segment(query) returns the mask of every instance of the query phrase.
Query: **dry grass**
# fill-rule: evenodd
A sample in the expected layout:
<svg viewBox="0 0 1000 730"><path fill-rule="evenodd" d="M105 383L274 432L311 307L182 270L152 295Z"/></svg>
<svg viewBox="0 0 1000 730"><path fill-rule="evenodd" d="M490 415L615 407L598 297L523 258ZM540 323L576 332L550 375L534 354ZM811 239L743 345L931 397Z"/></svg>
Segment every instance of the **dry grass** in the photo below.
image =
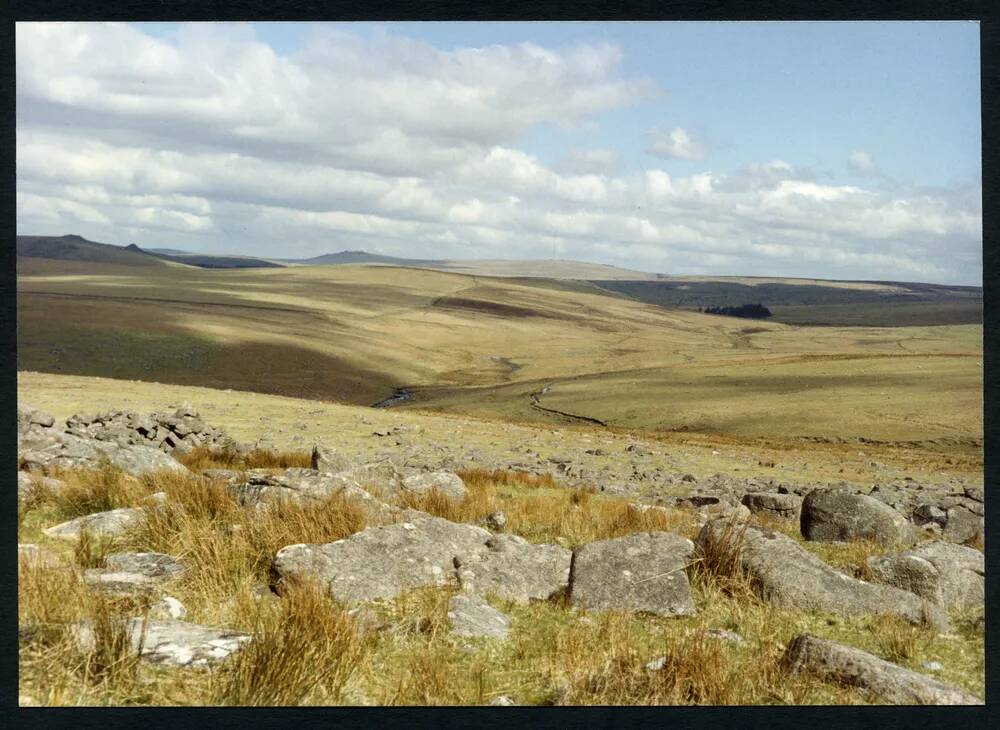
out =
<svg viewBox="0 0 1000 730"><path fill-rule="evenodd" d="M311 452L280 451L268 449L254 449L248 452L242 452L230 448L224 449L205 447L196 447L186 453L177 455L177 460L193 471L199 472L210 468L238 470L264 468L283 468L298 467L307 468L311 467Z"/></svg>
<svg viewBox="0 0 1000 730"><path fill-rule="evenodd" d="M677 530L692 534L695 523L693 515L683 510L660 508L642 509L623 500L602 496L592 489L569 489L556 487L550 474L540 476L508 471L460 471L470 494L460 500L452 499L434 489L424 494L406 493L397 500L398 505L423 511L452 521L474 523L481 520L493 511L502 510L507 520L505 530L535 542L555 542L574 547L596 540L608 539L638 532Z"/></svg>
<svg viewBox="0 0 1000 730"><path fill-rule="evenodd" d="M87 529L83 529L78 539L74 544L74 556L76 564L82 568L103 568L107 557L114 549L115 541L111 538L93 533Z"/></svg>
<svg viewBox="0 0 1000 730"><path fill-rule="evenodd" d="M324 500L302 501L275 500L254 508L243 508L222 482L186 475L174 475L161 487L168 494L166 503L148 511L147 518L121 541L129 549L162 552L176 556L187 565L189 576L183 580L188 593L197 596L199 605L227 599L254 582L267 581L269 565L278 549L293 543L324 543L339 540L365 528L365 517L362 507L337 493Z"/></svg>
<svg viewBox="0 0 1000 730"><path fill-rule="evenodd" d="M57 513L65 519L70 519L84 515L126 507L134 506L150 493L147 484L156 482L164 477L160 474L150 475L146 484L130 476L109 462L105 462L96 468L88 469L62 470L56 476L64 482L64 487L42 499L55 508Z"/></svg>
<svg viewBox="0 0 1000 730"><path fill-rule="evenodd" d="M215 691L218 704L260 706L297 705L309 703L338 704L345 685L357 668L367 649L367 643L360 638L351 619L344 610L329 599L321 587L307 583L299 583L287 590L278 610L260 612L253 628L254 640L225 667Z"/></svg>
<svg viewBox="0 0 1000 730"><path fill-rule="evenodd" d="M255 598L252 589L266 579L275 551L290 543L336 541L365 527L364 515L355 503L336 496L323 502L274 502L257 509L240 506L223 482L194 475L163 473L140 480L66 473L66 479L98 486L70 500L49 496L33 507L32 521L97 501L121 507L126 496L165 491L167 502L149 510L146 521L108 546L85 538L75 548L40 537L39 542L62 554L68 569L51 569L23 560L18 581L21 690L46 705L276 705L337 704L456 705L483 704L503 693L524 704L835 704L864 702L856 692L810 678L784 675L779 661L789 638L805 631L846 643L913 667L932 659L945 665L941 678L982 694L984 681L983 636L971 617L955 641L931 641L933 633L888 619L837 619L769 606L754 595L739 566L740 523L707 548L690 572L698 615L678 618L580 612L557 600L520 606L490 599L513 620L508 642L471 642L448 633L447 607L454 588L417 589L375 608L379 629L360 637L358 623L314 584L297 583L283 587L282 597ZM73 563L97 566L110 548L162 551L180 558L188 572L167 589L187 607L189 621L253 632L254 642L214 671L157 669L137 663L135 648L124 641L124 617L144 615L141 603L104 599L88 594ZM638 509L623 500L585 490L561 490L531 476L464 472L470 496L457 502L432 493L411 506L470 522L497 508L506 512L508 530L532 540L573 545L639 531L670 529L692 537L697 530L693 511ZM92 621L97 639L93 651L81 651L67 627L78 621ZM727 628L747 638L746 644L733 644L701 634L707 628ZM872 546L854 545L840 556L846 564L859 561ZM661 669L648 670L646 663L663 656Z"/></svg>
<svg viewBox="0 0 1000 730"><path fill-rule="evenodd" d="M936 632L926 626L915 626L894 615L878 615L870 619L868 629L872 634L880 656L889 661L896 663L909 664L929 649L934 640Z"/></svg>

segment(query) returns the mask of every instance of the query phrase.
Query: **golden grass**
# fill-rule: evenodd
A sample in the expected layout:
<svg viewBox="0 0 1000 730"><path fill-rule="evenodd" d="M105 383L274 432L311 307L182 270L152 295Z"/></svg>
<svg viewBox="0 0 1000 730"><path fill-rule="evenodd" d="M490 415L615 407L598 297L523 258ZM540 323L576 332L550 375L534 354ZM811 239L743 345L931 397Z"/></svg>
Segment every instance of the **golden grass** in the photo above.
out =
<svg viewBox="0 0 1000 730"><path fill-rule="evenodd" d="M508 642L475 642L448 633L447 606L455 588L416 589L375 608L380 628L361 637L358 622L324 594L321 586L299 582L283 587L282 597L254 597L252 590L266 579L275 551L289 543L334 541L364 528L364 515L353 502L336 497L320 502L271 502L259 510L239 505L224 483L193 475L163 473L132 482L107 473L93 494L58 504L68 510L96 496L116 505L127 495L166 491L167 503L150 509L146 522L115 540L114 549L153 550L175 555L188 570L166 590L186 605L191 622L250 631L255 638L244 650L213 671L156 669L136 662L136 652L123 640L123 617L144 615L143 601L116 601L87 593L72 563L99 564L102 545L72 548L40 538L42 545L62 549L67 569L53 569L22 559L18 576L21 690L45 705L290 705L317 704L480 705L503 693L524 704L848 704L866 701L854 691L807 677L788 677L779 664L785 645L795 634L807 632L847 643L915 668L928 659L943 662L942 679L982 694L984 685L983 636L973 617L961 625L957 640L929 642L930 632L888 619L837 619L769 606L753 595L739 569L739 529L710 545L690 571L698 614L676 618L576 611L559 599L522 606L489 599L512 618ZM636 531L671 529L692 537L697 530L694 513L686 510L640 510L621 499L587 491L554 488L534 477L464 473L470 496L455 503L432 493L420 504L472 522L495 508L506 512L509 530L535 540L573 545ZM97 627L95 649L83 652L72 639L69 624L84 620ZM726 628L747 637L746 644L733 644L703 635L707 628ZM55 503L42 501L33 514L56 514ZM661 669L647 670L646 663L663 656Z"/></svg>
<svg viewBox="0 0 1000 730"><path fill-rule="evenodd" d="M55 475L64 482L65 487L44 498L65 520L93 513L134 506L151 492L146 485L156 482L164 476L158 474L150 476L145 484L124 472L107 461L94 468L67 470L63 470Z"/></svg>
<svg viewBox="0 0 1000 730"><path fill-rule="evenodd" d="M304 582L287 589L278 610L260 612L253 628L253 641L223 669L215 691L216 702L223 705L260 706L297 705L310 703L339 704L343 688L360 663L367 649L367 642L360 638L351 619L344 610L330 600L321 587Z"/></svg>
<svg viewBox="0 0 1000 730"><path fill-rule="evenodd" d="M346 537L365 528L365 513L358 504L338 494L316 501L275 500L262 504L260 508L243 508L223 483L189 475L172 475L159 486L168 494L166 503L149 510L145 520L122 539L122 544L130 549L169 553L183 561L188 568L188 576L183 580L188 592L200 597L200 604L226 599L253 582L267 581L269 565L278 549L293 543L327 543Z"/></svg>
<svg viewBox="0 0 1000 730"><path fill-rule="evenodd" d="M241 470L263 468L278 468L283 469L292 467L311 468L311 453L257 448L245 453L231 448L196 447L186 453L176 455L177 459L189 469L198 472L208 469L222 469Z"/></svg>
<svg viewBox="0 0 1000 730"><path fill-rule="evenodd" d="M398 505L423 511L452 521L474 523L481 520L493 511L502 510L507 520L505 531L517 534L532 542L557 542L573 547L597 540L614 538L638 532L678 530L691 534L695 529L695 519L691 512L659 507L643 509L620 499L605 497L588 488L569 489L556 487L550 474L536 475L505 471L458 471L470 493L462 500L451 499L435 489L423 494L406 493L397 499Z"/></svg>

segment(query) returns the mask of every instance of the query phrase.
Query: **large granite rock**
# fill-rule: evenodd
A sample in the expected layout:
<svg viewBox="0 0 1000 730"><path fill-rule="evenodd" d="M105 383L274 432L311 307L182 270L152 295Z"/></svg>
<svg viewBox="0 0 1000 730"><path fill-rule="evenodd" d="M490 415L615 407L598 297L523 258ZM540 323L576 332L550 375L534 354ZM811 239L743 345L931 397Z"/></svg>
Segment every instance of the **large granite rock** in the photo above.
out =
<svg viewBox="0 0 1000 730"><path fill-rule="evenodd" d="M409 522L370 528L342 540L324 545L293 545L280 549L272 565L272 584L279 592L286 581L298 578L314 579L326 586L332 597L346 604L393 598L406 589L427 586L461 585L466 592L482 595L492 593L502 598L522 603L547 598L567 585L571 552L557 546L531 544L516 536L493 534L477 526L454 523L436 517L420 516Z"/></svg>
<svg viewBox="0 0 1000 730"><path fill-rule="evenodd" d="M403 478L401 487L403 491L421 495L425 495L434 490L454 500L462 500L468 495L468 491L462 479L455 473L448 471L435 471L426 473L416 474Z"/></svg>
<svg viewBox="0 0 1000 730"><path fill-rule="evenodd" d="M873 614L894 614L912 623L930 622L940 630L946 630L949 625L947 617L942 610L912 593L895 587L864 582L836 570L798 545L795 541L779 533L721 519L705 524L695 541L699 551L705 552L725 539L739 539L739 564L752 580L755 589L763 599L771 603L803 610L849 616Z"/></svg>
<svg viewBox="0 0 1000 730"><path fill-rule="evenodd" d="M943 542L931 542L903 552L869 558L867 564L875 580L904 589L947 608L959 608L983 606L985 598L985 561L983 553L970 547Z"/></svg>
<svg viewBox="0 0 1000 730"><path fill-rule="evenodd" d="M493 594L502 599L524 604L537 600L544 600L568 587L572 552L557 545L530 543L517 535L487 533L488 537L474 546L457 551L453 560L459 583L465 591L482 595Z"/></svg>
<svg viewBox="0 0 1000 730"><path fill-rule="evenodd" d="M44 534L50 537L72 540L78 540L84 529L94 536L112 536L120 534L139 524L144 517L144 510L136 508L122 508L80 517L51 527L44 530Z"/></svg>
<svg viewBox="0 0 1000 730"><path fill-rule="evenodd" d="M347 538L331 543L319 545L290 545L279 550L271 567L272 586L280 592L285 582L298 578L313 579L326 586L331 597L345 604L351 604L378 599L392 599L407 589L425 586L442 586L456 583L454 556L459 553L478 549L492 534L473 525L457 524L433 516L413 521L366 529Z"/></svg>
<svg viewBox="0 0 1000 730"><path fill-rule="evenodd" d="M695 614L695 607L685 569L693 556L694 546L691 541L669 532L635 534L591 543L578 549L574 554L570 579L570 600L573 605L589 610L625 610L670 616Z"/></svg>
<svg viewBox="0 0 1000 730"><path fill-rule="evenodd" d="M799 495L773 492L757 492L744 494L742 502L752 513L777 518L798 520L803 500Z"/></svg>
<svg viewBox="0 0 1000 730"><path fill-rule="evenodd" d="M795 637L788 645L783 660L786 669L792 673L807 673L829 682L856 687L865 691L876 700L893 704L920 705L982 705L984 700L959 688L947 685L927 676L886 661L864 651L829 640L806 634Z"/></svg>
<svg viewBox="0 0 1000 730"><path fill-rule="evenodd" d="M911 540L909 523L903 515L884 503L867 495L854 493L846 489L836 488L816 489L807 495L801 504L800 523L802 535L809 541L844 541L869 540L882 544L895 544Z"/></svg>

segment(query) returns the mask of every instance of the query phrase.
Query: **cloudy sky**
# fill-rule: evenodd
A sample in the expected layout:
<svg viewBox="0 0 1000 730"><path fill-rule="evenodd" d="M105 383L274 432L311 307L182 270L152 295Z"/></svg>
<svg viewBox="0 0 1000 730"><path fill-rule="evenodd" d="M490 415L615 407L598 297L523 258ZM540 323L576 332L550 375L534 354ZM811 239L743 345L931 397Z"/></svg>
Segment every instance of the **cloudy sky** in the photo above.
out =
<svg viewBox="0 0 1000 730"><path fill-rule="evenodd" d="M736 274L981 283L982 235L978 24L958 23L502 23L17 24L17 228L21 234L79 234L101 242L283 257L306 257L349 248L422 258L571 258L671 274Z"/></svg>

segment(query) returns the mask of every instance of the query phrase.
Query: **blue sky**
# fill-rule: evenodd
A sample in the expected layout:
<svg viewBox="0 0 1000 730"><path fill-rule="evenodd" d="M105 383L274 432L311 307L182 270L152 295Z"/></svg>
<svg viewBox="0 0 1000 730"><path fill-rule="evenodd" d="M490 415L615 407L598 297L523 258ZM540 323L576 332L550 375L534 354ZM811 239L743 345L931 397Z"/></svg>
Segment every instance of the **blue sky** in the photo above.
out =
<svg viewBox="0 0 1000 730"><path fill-rule="evenodd" d="M650 76L662 90L661 97L633 108L606 112L598 116L599 130L570 134L543 124L523 143L523 148L551 163L576 144L618 147L633 167L648 165L643 134L649 126L679 126L699 130L712 144L711 164L723 170L762 160L785 159L846 178L845 159L855 149L873 150L881 170L892 178L918 185L978 183L981 175L979 41L979 23L959 22L537 22L511 23L469 22L431 23L254 23L254 35L282 55L294 55L319 24L367 36L387 32L422 39L442 49L528 42L555 48L580 42L620 44L626 51L620 69L623 76ZM136 24L166 39L177 33L176 24ZM676 171L687 174L703 166L688 161L677 161Z"/></svg>
<svg viewBox="0 0 1000 730"><path fill-rule="evenodd" d="M971 22L625 23L265 23L194 28L169 24L118 26L68 25L64 45L89 34L133 52L113 73L80 55L44 59L47 75L23 73L43 39L18 31L19 136L77 154L66 119L84 120L106 147L145 151L158 160L175 153L204 163L224 152L287 167L291 158L275 158L282 145L301 146L312 129L314 151L296 162L320 181L362 173L393 189L393 204L342 202L332 192L324 210L280 200L255 210L265 222L300 225L303 256L350 246L406 255L527 256L536 250L667 273L765 273L974 282L981 278L980 143L979 25ZM53 180L51 172L33 178L28 164L18 186L26 202L18 221L37 229L71 228L74 209L83 226L120 241L123 234L203 250L228 250L237 245L223 219L263 196L227 195L224 182L169 183L160 191L115 189L113 196L176 195L200 211L173 214L84 211L77 190L95 180ZM189 101L219 138L184 137L158 97L171 98L186 83L203 86L207 77L219 83ZM361 100L348 105L339 94L291 93L294 78L314 89L349 89ZM268 253L267 225L240 244L254 254ZM246 68L227 68L226 53L245 59ZM254 101L282 98L280 113ZM66 91L75 83L90 89L88 98ZM126 76L142 94L119 88ZM485 115L480 99L499 100ZM740 241L754 244L753 254L739 252ZM245 90L255 77L263 80L259 89Z"/></svg>

